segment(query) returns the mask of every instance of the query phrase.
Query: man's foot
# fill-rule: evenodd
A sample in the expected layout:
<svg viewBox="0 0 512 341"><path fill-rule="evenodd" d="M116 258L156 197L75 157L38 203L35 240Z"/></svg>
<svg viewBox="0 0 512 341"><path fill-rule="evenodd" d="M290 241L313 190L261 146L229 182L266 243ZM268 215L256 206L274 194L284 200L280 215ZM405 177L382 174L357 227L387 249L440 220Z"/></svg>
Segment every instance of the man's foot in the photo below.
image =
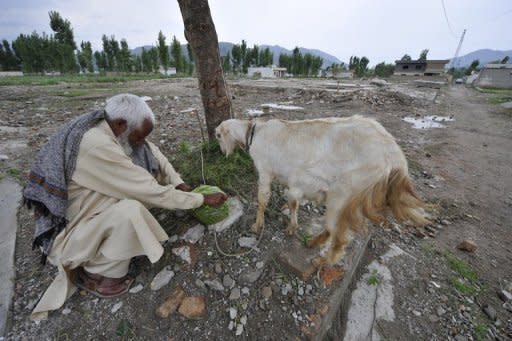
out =
<svg viewBox="0 0 512 341"><path fill-rule="evenodd" d="M127 275L120 278L111 278L96 274L91 274L81 267L73 271L72 281L76 286L100 298L112 298L117 297L127 292L134 281L132 277Z"/></svg>

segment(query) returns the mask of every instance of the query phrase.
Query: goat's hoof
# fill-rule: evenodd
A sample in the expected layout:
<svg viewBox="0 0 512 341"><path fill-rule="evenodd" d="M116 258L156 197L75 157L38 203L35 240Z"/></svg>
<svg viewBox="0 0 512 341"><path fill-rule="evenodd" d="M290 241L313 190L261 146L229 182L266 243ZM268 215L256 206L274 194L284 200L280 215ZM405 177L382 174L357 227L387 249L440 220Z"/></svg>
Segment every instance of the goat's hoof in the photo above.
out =
<svg viewBox="0 0 512 341"><path fill-rule="evenodd" d="M287 233L289 236L293 236L297 234L296 233L297 226L293 225L289 225L287 228Z"/></svg>
<svg viewBox="0 0 512 341"><path fill-rule="evenodd" d="M260 232L263 225L262 224L255 223L250 227L252 228L250 230L254 233L258 234Z"/></svg>

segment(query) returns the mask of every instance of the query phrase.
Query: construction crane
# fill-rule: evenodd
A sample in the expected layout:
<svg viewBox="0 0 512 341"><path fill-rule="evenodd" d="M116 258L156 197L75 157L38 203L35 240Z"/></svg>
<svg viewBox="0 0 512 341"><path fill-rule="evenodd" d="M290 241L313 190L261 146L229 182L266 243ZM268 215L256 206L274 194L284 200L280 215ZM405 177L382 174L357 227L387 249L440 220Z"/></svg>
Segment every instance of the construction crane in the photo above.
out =
<svg viewBox="0 0 512 341"><path fill-rule="evenodd" d="M451 64L450 62L450 67L453 67L454 69L458 66L459 62L457 59L463 42L466 33L466 29L464 29L460 39L459 43L455 52L454 59L453 57Z"/></svg>

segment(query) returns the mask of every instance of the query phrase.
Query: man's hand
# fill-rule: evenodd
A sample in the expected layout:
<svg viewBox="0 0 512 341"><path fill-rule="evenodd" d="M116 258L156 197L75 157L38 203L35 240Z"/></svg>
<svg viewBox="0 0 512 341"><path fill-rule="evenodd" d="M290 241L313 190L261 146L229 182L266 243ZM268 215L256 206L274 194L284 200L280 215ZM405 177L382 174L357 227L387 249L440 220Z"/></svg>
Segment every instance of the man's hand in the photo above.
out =
<svg viewBox="0 0 512 341"><path fill-rule="evenodd" d="M177 189L181 191L187 192L191 192L192 190L192 188L188 185L185 183L183 183L175 187Z"/></svg>
<svg viewBox="0 0 512 341"><path fill-rule="evenodd" d="M213 207L219 207L227 200L228 196L224 193L214 193L212 194L204 194L204 204L206 204Z"/></svg>

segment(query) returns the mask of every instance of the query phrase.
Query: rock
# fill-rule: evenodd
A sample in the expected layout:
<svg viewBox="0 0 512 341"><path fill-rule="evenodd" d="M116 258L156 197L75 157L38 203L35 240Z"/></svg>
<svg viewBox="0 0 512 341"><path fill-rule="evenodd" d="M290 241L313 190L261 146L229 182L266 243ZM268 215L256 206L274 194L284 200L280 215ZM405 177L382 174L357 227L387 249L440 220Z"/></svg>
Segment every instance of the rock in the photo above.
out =
<svg viewBox="0 0 512 341"><path fill-rule="evenodd" d="M182 218L188 213L184 210L182 210L178 209L174 211L175 216L178 218Z"/></svg>
<svg viewBox="0 0 512 341"><path fill-rule="evenodd" d="M503 308L504 308L510 312L512 312L512 302L507 302L503 304Z"/></svg>
<svg viewBox="0 0 512 341"><path fill-rule="evenodd" d="M495 321L497 317L497 313L495 309L491 306L489 304L485 304L483 307L483 310L486 315L493 321Z"/></svg>
<svg viewBox="0 0 512 341"><path fill-rule="evenodd" d="M262 269L258 269L256 270L248 270L241 275L240 277L240 281L245 284L250 284L255 282L259 277L262 273Z"/></svg>
<svg viewBox="0 0 512 341"><path fill-rule="evenodd" d="M422 315L421 312L414 310L412 312L415 316L420 317Z"/></svg>
<svg viewBox="0 0 512 341"><path fill-rule="evenodd" d="M4 161L9 159L10 158L6 155L2 154L0 154L0 161Z"/></svg>
<svg viewBox="0 0 512 341"><path fill-rule="evenodd" d="M343 268L338 266L333 266L335 267L323 267L321 271L320 272L320 277L325 287L329 287L333 282L342 279L345 273L344 269Z"/></svg>
<svg viewBox="0 0 512 341"><path fill-rule="evenodd" d="M264 262L260 261L256 263L256 268L259 269L263 268L264 266Z"/></svg>
<svg viewBox="0 0 512 341"><path fill-rule="evenodd" d="M112 307L111 312L113 314L117 312L123 305L123 302L119 302L117 303Z"/></svg>
<svg viewBox="0 0 512 341"><path fill-rule="evenodd" d="M498 292L498 296L501 297L499 298L505 302L507 302L512 301L512 294L509 292L505 290L502 290Z"/></svg>
<svg viewBox="0 0 512 341"><path fill-rule="evenodd" d="M63 309L62 313L63 315L67 315L71 313L71 309L67 308Z"/></svg>
<svg viewBox="0 0 512 341"><path fill-rule="evenodd" d="M225 219L217 224L209 225L208 228L211 231L215 231L219 233L229 228L238 221L243 214L243 205L241 201L236 197L232 197L227 200L229 208L229 216Z"/></svg>
<svg viewBox="0 0 512 341"><path fill-rule="evenodd" d="M261 293L262 291L262 295L265 299L269 299L272 295L272 288L269 286L265 286L264 288L263 286Z"/></svg>
<svg viewBox="0 0 512 341"><path fill-rule="evenodd" d="M215 271L217 274L221 274L223 272L222 267L223 266L219 263L216 263L215 266Z"/></svg>
<svg viewBox="0 0 512 341"><path fill-rule="evenodd" d="M244 326L243 328L243 324L238 324L236 330L236 336L240 336L243 332Z"/></svg>
<svg viewBox="0 0 512 341"><path fill-rule="evenodd" d="M433 314L429 314L428 318L430 322L435 323L439 321L439 317Z"/></svg>
<svg viewBox="0 0 512 341"><path fill-rule="evenodd" d="M197 261L197 255L194 246L191 244L187 244L180 246L172 249L172 253L179 257L180 258L187 263L193 266Z"/></svg>
<svg viewBox="0 0 512 341"><path fill-rule="evenodd" d="M234 320L236 318L237 314L237 309L232 307L229 308L229 313L231 320Z"/></svg>
<svg viewBox="0 0 512 341"><path fill-rule="evenodd" d="M207 280L203 282L210 288L210 289L218 291L224 291L224 286L217 280Z"/></svg>
<svg viewBox="0 0 512 341"><path fill-rule="evenodd" d="M201 318L206 312L206 303L204 297L200 296L193 297L185 297L182 302L179 308L179 313L189 319L194 319Z"/></svg>
<svg viewBox="0 0 512 341"><path fill-rule="evenodd" d="M223 279L223 285L228 288L232 288L233 287L235 283L233 279L229 276L231 275L226 274Z"/></svg>
<svg viewBox="0 0 512 341"><path fill-rule="evenodd" d="M438 306L436 310L437 315L440 316L444 315L446 311L440 306Z"/></svg>
<svg viewBox="0 0 512 341"><path fill-rule="evenodd" d="M250 293L250 289L247 287L243 287L242 290L242 294L247 295Z"/></svg>
<svg viewBox="0 0 512 341"><path fill-rule="evenodd" d="M198 288L205 289L206 289L206 286L204 282L200 279L196 279L195 284Z"/></svg>
<svg viewBox="0 0 512 341"><path fill-rule="evenodd" d="M382 87L387 85L388 83L388 82L382 79L375 78L371 80L370 79L370 84L375 85L379 86L377 87Z"/></svg>
<svg viewBox="0 0 512 341"><path fill-rule="evenodd" d="M234 329L235 325L234 321L230 321L228 325L228 329L231 331Z"/></svg>
<svg viewBox="0 0 512 341"><path fill-rule="evenodd" d="M178 240L178 236L177 235L173 235L169 238L168 242L170 243L174 243Z"/></svg>
<svg viewBox="0 0 512 341"><path fill-rule="evenodd" d="M185 291L180 287L176 287L173 291L163 304L159 305L161 306L156 309L156 315L162 318L166 318L177 310L180 305L185 297Z"/></svg>
<svg viewBox="0 0 512 341"><path fill-rule="evenodd" d="M236 287L232 289L229 298L229 300L236 300L240 299L241 295L240 288Z"/></svg>
<svg viewBox="0 0 512 341"><path fill-rule="evenodd" d="M288 283L287 282L284 286L283 285L281 289L281 293L284 297L285 296L290 292L292 291L292 286Z"/></svg>
<svg viewBox="0 0 512 341"><path fill-rule="evenodd" d="M447 220L441 220L441 224L447 226L447 225L451 225L451 222Z"/></svg>
<svg viewBox="0 0 512 341"><path fill-rule="evenodd" d="M193 227L189 228L187 231L181 238L187 242L193 244L197 243L204 235L205 228L202 224L198 224Z"/></svg>
<svg viewBox="0 0 512 341"><path fill-rule="evenodd" d="M416 229L415 232L415 236L418 238L425 238L426 236L425 232L424 231L420 229Z"/></svg>
<svg viewBox="0 0 512 341"><path fill-rule="evenodd" d="M172 271L170 266L167 266L157 274L153 279L150 285L151 290L155 291L160 289L164 286L168 284L173 277L174 277L175 273Z"/></svg>
<svg viewBox="0 0 512 341"><path fill-rule="evenodd" d="M299 296L303 296L304 294L304 289L302 286L298 288L298 294Z"/></svg>
<svg viewBox="0 0 512 341"><path fill-rule="evenodd" d="M456 247L460 250L470 252L475 252L477 248L477 246L474 241L468 240L464 240Z"/></svg>
<svg viewBox="0 0 512 341"><path fill-rule="evenodd" d="M247 323L247 316L245 315L243 316L242 316L240 320L241 324L245 326Z"/></svg>
<svg viewBox="0 0 512 341"><path fill-rule="evenodd" d="M138 293L143 290L143 285L141 284L139 284L133 287L129 290L129 293L134 294Z"/></svg>
<svg viewBox="0 0 512 341"><path fill-rule="evenodd" d="M251 248L257 245L257 239L254 237L240 237L238 241L238 243L240 246L241 247Z"/></svg>

